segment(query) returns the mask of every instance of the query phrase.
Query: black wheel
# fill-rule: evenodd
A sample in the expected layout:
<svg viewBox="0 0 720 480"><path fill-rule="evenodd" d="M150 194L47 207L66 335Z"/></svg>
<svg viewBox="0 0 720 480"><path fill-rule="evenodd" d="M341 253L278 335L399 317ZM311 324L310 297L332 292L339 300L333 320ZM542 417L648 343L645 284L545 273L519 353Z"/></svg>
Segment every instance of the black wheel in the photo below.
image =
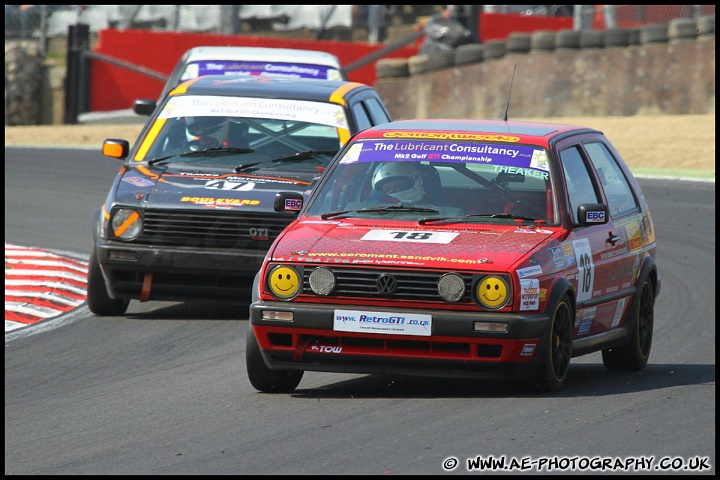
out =
<svg viewBox="0 0 720 480"><path fill-rule="evenodd" d="M93 250L90 260L87 279L87 304L90 311L96 315L101 316L118 316L122 315L126 312L129 302L127 299L112 299L108 294L101 269L94 250Z"/></svg>
<svg viewBox="0 0 720 480"><path fill-rule="evenodd" d="M545 337L546 345L540 351L542 356L537 377L537 385L541 390L555 392L561 390L568 374L572 350L572 332L574 320L570 300L565 295L557 305L551 322L549 334Z"/></svg>
<svg viewBox="0 0 720 480"><path fill-rule="evenodd" d="M267 393L288 393L293 391L299 385L304 373L303 371L285 370L275 370L268 368L263 359L261 353L257 340L254 334L252 326L248 324L246 343L246 365L248 378L253 387L259 391Z"/></svg>
<svg viewBox="0 0 720 480"><path fill-rule="evenodd" d="M649 280L645 280L640 291L640 298L635 316L635 323L629 343L625 346L606 349L602 351L603 363L607 370L612 372L621 371L640 371L647 365L652 344L654 321L654 294L652 286Z"/></svg>

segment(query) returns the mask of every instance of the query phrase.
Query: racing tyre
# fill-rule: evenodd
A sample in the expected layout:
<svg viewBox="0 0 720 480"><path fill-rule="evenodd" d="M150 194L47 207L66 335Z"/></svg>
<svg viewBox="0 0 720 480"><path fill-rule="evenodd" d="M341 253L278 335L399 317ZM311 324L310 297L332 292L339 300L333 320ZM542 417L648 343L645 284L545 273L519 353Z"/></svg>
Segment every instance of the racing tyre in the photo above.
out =
<svg viewBox="0 0 720 480"><path fill-rule="evenodd" d="M299 385L304 373L303 371L283 370L274 370L267 367L262 357L259 345L255 336L252 326L248 322L248 327L246 339L246 364L247 374L250 382L256 390L267 393L288 393L293 391Z"/></svg>
<svg viewBox="0 0 720 480"><path fill-rule="evenodd" d="M545 337L546 345L539 350L543 356L540 362L537 378L537 385L541 391L557 392L561 390L568 374L572 350L572 331L574 322L571 305L568 297L564 296L555 308L550 327L549 335Z"/></svg>
<svg viewBox="0 0 720 480"><path fill-rule="evenodd" d="M112 299L108 294L103 275L94 248L90 260L87 279L87 304L90 311L96 315L101 316L118 316L123 315L126 311L129 303L129 299Z"/></svg>
<svg viewBox="0 0 720 480"><path fill-rule="evenodd" d="M607 370L612 372L623 371L640 371L647 365L652 343L654 320L654 293L651 283L646 279L642 285L638 307L635 313L635 323L629 343L625 346L606 349L602 351L603 363Z"/></svg>

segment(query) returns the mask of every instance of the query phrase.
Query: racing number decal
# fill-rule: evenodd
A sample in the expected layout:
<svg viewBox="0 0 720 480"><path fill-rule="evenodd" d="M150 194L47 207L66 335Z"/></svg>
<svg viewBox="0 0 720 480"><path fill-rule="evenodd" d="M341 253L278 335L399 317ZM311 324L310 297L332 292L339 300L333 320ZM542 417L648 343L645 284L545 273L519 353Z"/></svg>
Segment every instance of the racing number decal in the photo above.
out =
<svg viewBox="0 0 720 480"><path fill-rule="evenodd" d="M388 232L396 239L400 239L404 238L408 240L428 240L431 236L431 232L405 232L399 231L401 232Z"/></svg>
<svg viewBox="0 0 720 480"><path fill-rule="evenodd" d="M381 230L369 230L362 238L362 240L391 241L402 242L435 243L446 244L451 242L458 234L454 232L439 232L417 231L403 231Z"/></svg>
<svg viewBox="0 0 720 480"><path fill-rule="evenodd" d="M578 240L574 240L573 245L579 272L578 273L578 278L577 301L584 301L591 298L594 279L594 265L592 261L592 252L587 238Z"/></svg>
<svg viewBox="0 0 720 480"><path fill-rule="evenodd" d="M205 188L209 189L228 190L246 191L251 190L255 187L255 183L247 181L248 182L236 182L224 180L210 180L205 183Z"/></svg>

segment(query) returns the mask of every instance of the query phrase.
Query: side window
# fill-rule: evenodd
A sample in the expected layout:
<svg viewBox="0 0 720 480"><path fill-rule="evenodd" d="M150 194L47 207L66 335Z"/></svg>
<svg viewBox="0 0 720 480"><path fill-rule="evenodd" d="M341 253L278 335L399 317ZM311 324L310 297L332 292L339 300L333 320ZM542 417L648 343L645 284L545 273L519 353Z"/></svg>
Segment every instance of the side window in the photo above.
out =
<svg viewBox="0 0 720 480"><path fill-rule="evenodd" d="M361 131L373 126L370 119L361 102L357 102L359 103L354 104L352 108L353 114L358 130Z"/></svg>
<svg viewBox="0 0 720 480"><path fill-rule="evenodd" d="M374 124L377 125L387 123L391 121L390 117L378 99L371 97L365 100L366 105L374 121Z"/></svg>
<svg viewBox="0 0 720 480"><path fill-rule="evenodd" d="M623 173L616 160L604 144L600 142L584 144L585 148L588 153L597 173L602 188L607 199L610 212L613 217L624 212L636 209L637 205L636 200L628 183Z"/></svg>
<svg viewBox="0 0 720 480"><path fill-rule="evenodd" d="M560 159L564 174L565 182L567 186L568 198L574 224L578 222L577 215L577 208L580 204L587 203L599 203L598 196L594 186L589 172L580 152L576 146L565 149L560 152Z"/></svg>

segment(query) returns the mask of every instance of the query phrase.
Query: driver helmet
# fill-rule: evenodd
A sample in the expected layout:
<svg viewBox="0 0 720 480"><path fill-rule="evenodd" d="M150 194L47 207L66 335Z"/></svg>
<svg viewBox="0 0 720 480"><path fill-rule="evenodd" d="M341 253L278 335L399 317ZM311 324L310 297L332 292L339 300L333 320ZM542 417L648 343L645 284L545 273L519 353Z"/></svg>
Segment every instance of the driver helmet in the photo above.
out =
<svg viewBox="0 0 720 480"><path fill-rule="evenodd" d="M384 163L376 172L373 177L372 182L373 189L386 194L402 202L417 202L423 197L425 192L421 175L416 165L410 162L403 162L396 161Z"/></svg>
<svg viewBox="0 0 720 480"><path fill-rule="evenodd" d="M228 135L229 125L227 117L219 116L200 116L187 118L187 128L188 134L199 142L202 148L210 148L220 146L227 140Z"/></svg>

